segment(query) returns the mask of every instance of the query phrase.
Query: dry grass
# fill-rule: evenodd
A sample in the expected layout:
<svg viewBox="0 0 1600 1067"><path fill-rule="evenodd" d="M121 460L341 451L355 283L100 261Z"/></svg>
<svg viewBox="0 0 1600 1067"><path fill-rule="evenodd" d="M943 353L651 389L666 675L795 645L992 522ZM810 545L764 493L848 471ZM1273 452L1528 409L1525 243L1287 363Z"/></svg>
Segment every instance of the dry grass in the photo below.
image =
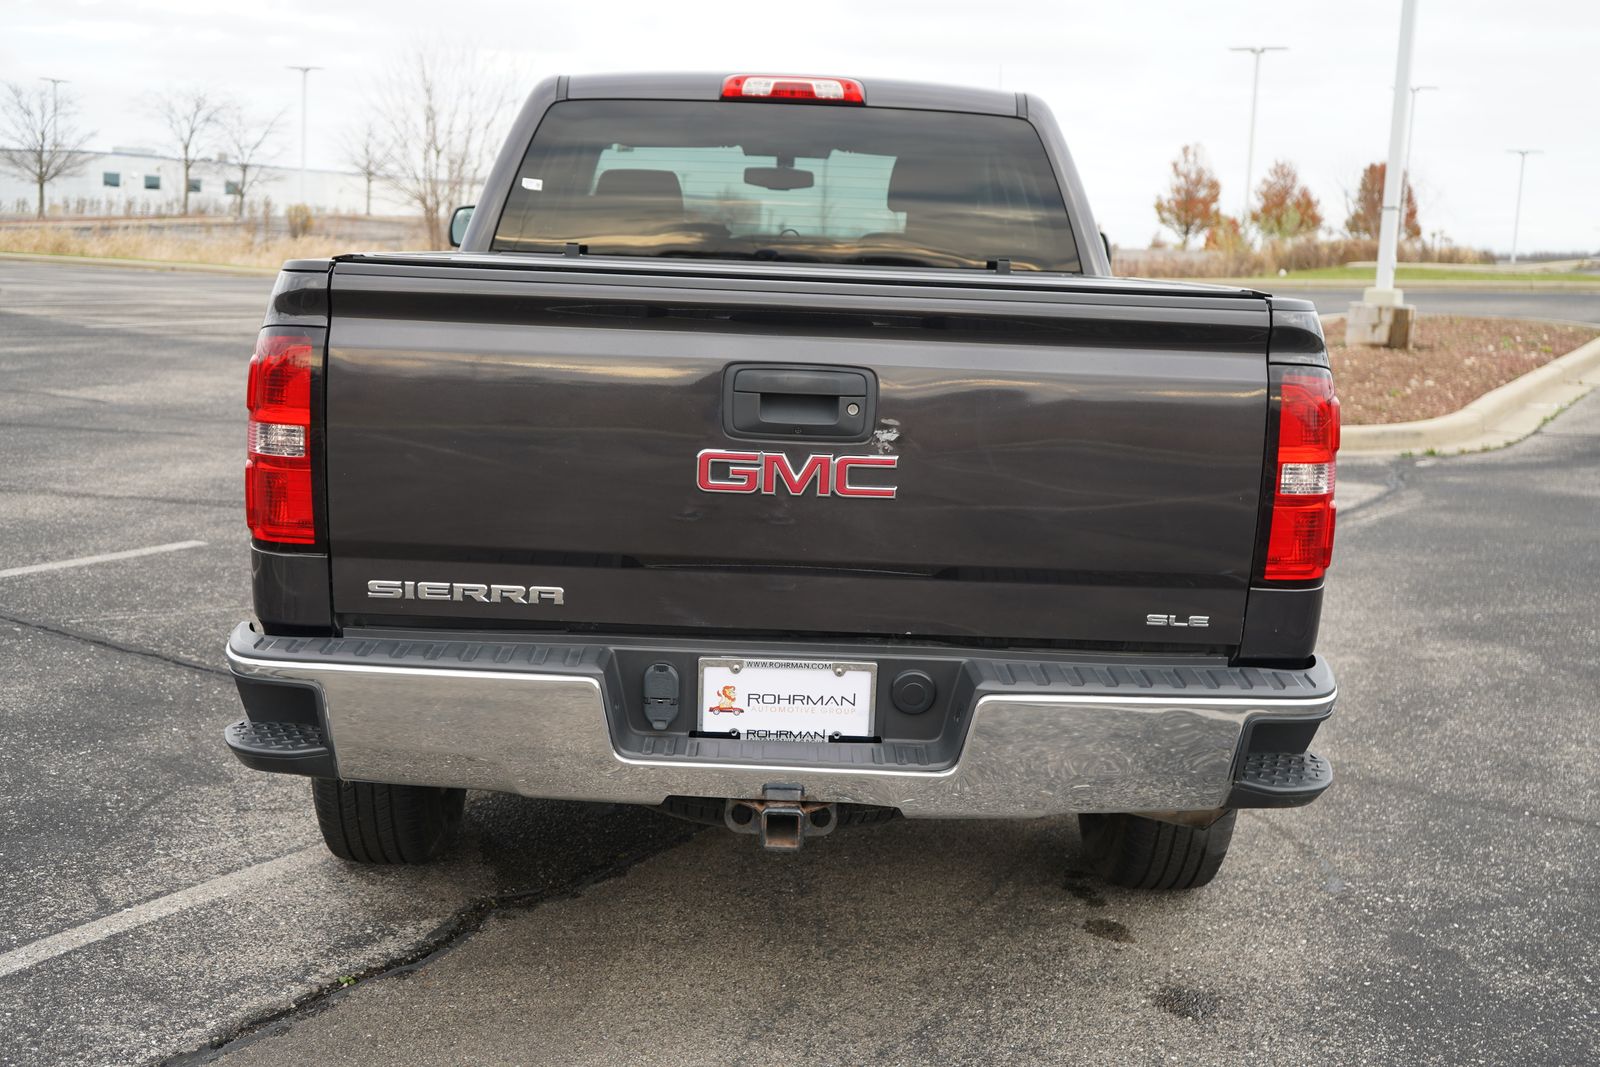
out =
<svg viewBox="0 0 1600 1067"><path fill-rule="evenodd" d="M1269 240L1256 247L1241 243L1225 249L1179 251L1174 249L1114 249L1113 260L1114 274L1133 277L1234 278L1274 276L1280 268L1290 273L1342 266L1352 262L1375 260L1377 253L1377 240L1362 238L1302 238L1289 241ZM1398 249L1400 261L1458 264L1493 263L1493 255L1485 250L1407 242Z"/></svg>
<svg viewBox="0 0 1600 1067"><path fill-rule="evenodd" d="M1327 339L1344 422L1349 425L1385 424L1430 418L1456 411L1484 394L1600 336L1600 330L1525 320L1448 316L1419 316L1414 326L1410 349L1396 349L1344 345L1344 321L1326 324Z"/></svg>
<svg viewBox="0 0 1600 1067"><path fill-rule="evenodd" d="M0 226L0 252L12 252L270 268L277 268L287 259L320 257L359 251L384 251L425 247L420 229L403 224L385 227L328 225L304 236L264 235L247 223L199 223L191 225L158 229L140 226L110 225L96 230L58 226Z"/></svg>

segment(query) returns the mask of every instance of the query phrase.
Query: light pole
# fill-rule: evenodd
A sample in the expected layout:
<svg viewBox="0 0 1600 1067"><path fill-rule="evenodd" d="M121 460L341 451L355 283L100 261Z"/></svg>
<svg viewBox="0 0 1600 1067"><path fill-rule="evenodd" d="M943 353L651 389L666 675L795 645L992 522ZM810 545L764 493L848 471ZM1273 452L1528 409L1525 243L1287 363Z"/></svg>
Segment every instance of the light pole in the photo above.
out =
<svg viewBox="0 0 1600 1067"><path fill-rule="evenodd" d="M1393 90L1389 144L1383 185L1375 283L1364 291L1361 302L1351 304L1346 321L1346 343L1395 348L1408 348L1415 308L1404 303L1402 291L1395 287L1399 232L1402 228L1401 203L1405 157L1408 151L1410 110L1413 102L1411 75L1417 0L1402 0L1400 25Z"/></svg>
<svg viewBox="0 0 1600 1067"><path fill-rule="evenodd" d="M50 143L47 150L53 155L59 148L59 85L70 80L41 76L41 80L51 83L51 110L49 120L49 135ZM40 212L42 217L44 209L43 185L40 185Z"/></svg>
<svg viewBox="0 0 1600 1067"><path fill-rule="evenodd" d="M1417 0L1403 0L1390 133L1390 146L1386 165L1379 238L1377 275L1374 291L1392 294L1388 299L1366 295L1366 303L1398 305L1400 301L1395 285L1398 237L1401 228L1400 209L1404 149L1409 140L1409 91Z"/></svg>
<svg viewBox="0 0 1600 1067"><path fill-rule="evenodd" d="M41 79L52 84L51 103L51 135L53 140L58 136L59 128L59 85L67 82L70 80L50 77L41 77Z"/></svg>
<svg viewBox="0 0 1600 1067"><path fill-rule="evenodd" d="M301 144L300 177L300 202L305 205L307 198L307 109L308 77L310 72L325 69L317 66L287 65L285 69L298 70L302 73Z"/></svg>
<svg viewBox="0 0 1600 1067"><path fill-rule="evenodd" d="M1507 149L1508 153L1519 154L1519 173L1510 260L1510 264L1515 264L1517 260L1517 248L1520 223L1520 208L1522 198L1526 159L1529 154L1541 154L1543 150L1533 149Z"/></svg>
<svg viewBox="0 0 1600 1067"><path fill-rule="evenodd" d="M1412 142L1415 128L1415 113L1417 94L1423 91L1435 91L1440 87L1433 85L1410 86L1411 97L1404 165L1402 169L1399 216L1400 224L1400 237L1404 238L1404 228L1406 213L1406 188L1409 177Z"/></svg>
<svg viewBox="0 0 1600 1067"><path fill-rule="evenodd" d="M1250 113L1250 127L1244 192L1239 223L1242 234L1248 227L1249 205L1251 198L1250 184L1253 176L1253 158L1259 88L1259 74L1262 54L1269 51L1279 51L1288 50L1288 46L1233 46L1228 49L1235 52L1251 52L1254 57L1254 66L1252 88L1252 101Z"/></svg>

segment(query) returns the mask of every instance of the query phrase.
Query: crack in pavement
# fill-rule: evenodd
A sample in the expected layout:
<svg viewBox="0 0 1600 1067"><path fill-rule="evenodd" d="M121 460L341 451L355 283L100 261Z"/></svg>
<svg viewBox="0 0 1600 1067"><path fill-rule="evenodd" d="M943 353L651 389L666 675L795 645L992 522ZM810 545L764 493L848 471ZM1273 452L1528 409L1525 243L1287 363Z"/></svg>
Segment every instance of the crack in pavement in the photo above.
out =
<svg viewBox="0 0 1600 1067"><path fill-rule="evenodd" d="M50 489L0 485L0 493L100 500L112 500L220 508L242 508L241 501L203 498L190 499L149 495L105 493L83 490Z"/></svg>
<svg viewBox="0 0 1600 1067"><path fill-rule="evenodd" d="M402 978L418 972L430 962L460 946L498 912L529 912L547 903L575 898L591 887L625 875L637 864L688 842L704 830L698 827L682 839L640 846L607 863L583 873L569 884L535 891L492 895L467 903L407 953L343 977L300 996L284 1007L243 1023L197 1048L145 1062L143 1067L198 1067L216 1062L237 1049L287 1032L294 1024L331 1008L364 984L383 978Z"/></svg>
<svg viewBox="0 0 1600 1067"><path fill-rule="evenodd" d="M125 427L74 425L64 425L10 421L0 421L0 427L12 429L26 429L45 430L63 433L99 433L108 434L190 438L202 435L188 432Z"/></svg>
<svg viewBox="0 0 1600 1067"><path fill-rule="evenodd" d="M1338 508L1341 519L1352 516L1369 509L1375 505L1388 499L1407 486L1407 475L1414 464L1408 457L1397 457L1386 465L1385 485L1382 491L1367 499L1355 504Z"/></svg>
<svg viewBox="0 0 1600 1067"><path fill-rule="evenodd" d="M0 620L20 626L86 643L110 650L141 657L187 669L227 678L233 677L229 671L178 656L84 632L63 625L46 623L0 611Z"/></svg>
<svg viewBox="0 0 1600 1067"><path fill-rule="evenodd" d="M40 395L69 401L96 404L110 404L115 402L107 399L80 396L58 390L42 389L33 389L14 387L2 387L0 391L0 397L15 395Z"/></svg>
<svg viewBox="0 0 1600 1067"><path fill-rule="evenodd" d="M1276 821L1265 817L1272 809L1242 809L1240 813L1270 835L1277 837L1308 860L1316 864L1322 879L1319 889L1331 895L1337 895L1349 887L1349 883L1339 875L1337 868L1299 835Z"/></svg>

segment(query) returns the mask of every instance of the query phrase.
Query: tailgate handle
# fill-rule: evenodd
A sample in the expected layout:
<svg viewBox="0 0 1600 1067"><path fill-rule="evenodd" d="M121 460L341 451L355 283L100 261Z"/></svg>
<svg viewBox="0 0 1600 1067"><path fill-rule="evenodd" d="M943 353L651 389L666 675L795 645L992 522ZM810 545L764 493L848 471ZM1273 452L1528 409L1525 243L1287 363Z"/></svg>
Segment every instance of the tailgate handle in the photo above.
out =
<svg viewBox="0 0 1600 1067"><path fill-rule="evenodd" d="M725 402L726 428L733 434L772 437L855 438L863 436L872 422L872 406L876 398L875 377L863 370L811 367L776 367L766 365L731 368L728 377L729 387Z"/></svg>

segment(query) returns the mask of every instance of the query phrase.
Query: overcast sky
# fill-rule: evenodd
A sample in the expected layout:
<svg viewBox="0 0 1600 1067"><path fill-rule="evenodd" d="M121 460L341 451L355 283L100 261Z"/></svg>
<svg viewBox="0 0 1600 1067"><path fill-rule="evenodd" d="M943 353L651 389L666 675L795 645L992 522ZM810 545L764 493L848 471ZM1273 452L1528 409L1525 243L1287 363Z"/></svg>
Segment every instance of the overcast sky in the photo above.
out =
<svg viewBox="0 0 1600 1067"><path fill-rule="evenodd" d="M833 2L786 0L780 3L468 0L450 4L376 0L268 0L231 4L204 0L0 0L0 78L28 83L45 76L69 79L96 147L163 144L160 131L139 105L145 93L187 83L217 86L260 113L288 112L276 162L298 163L299 77L285 63L321 65L311 80L310 165L341 167L340 138L365 115L376 77L409 49L456 43L480 48L486 61L516 69L529 84L549 73L649 70L821 73L862 76L887 76L1027 90L1044 97L1060 120L1102 228L1123 246L1143 246L1159 228L1151 206L1181 145L1199 141L1222 180L1224 211L1237 212L1244 181L1252 62L1229 45L1288 45L1263 59L1255 174L1277 158L1294 162L1337 227L1362 166L1386 155L1400 0L1181 0ZM1600 2L1590 0L1421 0L1413 83L1441 86L1420 96L1412 166L1423 226L1463 243L1505 250L1510 244L1519 147L1543 149L1529 160L1521 230L1523 250L1600 249L1600 126L1595 106L1600 87Z"/></svg>

